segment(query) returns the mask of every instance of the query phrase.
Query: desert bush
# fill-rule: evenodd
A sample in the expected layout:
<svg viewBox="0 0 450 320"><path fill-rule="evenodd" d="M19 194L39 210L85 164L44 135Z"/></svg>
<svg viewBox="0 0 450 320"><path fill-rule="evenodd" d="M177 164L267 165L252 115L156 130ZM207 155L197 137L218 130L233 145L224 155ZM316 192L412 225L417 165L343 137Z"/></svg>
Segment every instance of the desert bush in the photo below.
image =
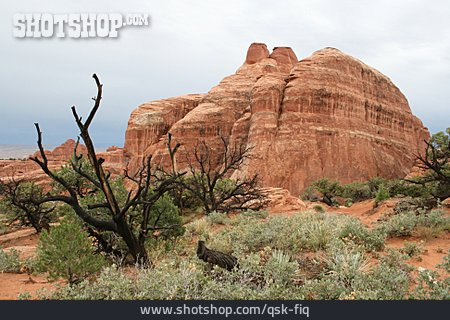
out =
<svg viewBox="0 0 450 320"><path fill-rule="evenodd" d="M26 293L21 293L17 295L17 300L31 300L32 298L31 294L28 292L24 292Z"/></svg>
<svg viewBox="0 0 450 320"><path fill-rule="evenodd" d="M0 245L0 271L1 273L5 272L10 273L17 273L20 271L21 265L19 258L19 254L17 250L13 249L6 253Z"/></svg>
<svg viewBox="0 0 450 320"><path fill-rule="evenodd" d="M386 254L380 255L378 264L369 264L366 241L359 241L371 232L358 225L353 218L336 215L326 215L310 212L303 212L291 217L274 217L264 220L253 217L242 217L240 222L212 234L208 246L214 249L223 247L223 251L232 251L239 259L239 267L231 272L215 267L212 270L196 257L191 247L187 246L181 255L175 251L163 253L156 259L157 263L152 269L139 269L132 277L124 275L121 269L110 267L105 268L94 282L86 280L76 285L64 287L48 297L58 299L237 299L395 299L420 298L419 294L411 297L410 290L413 281L410 273L412 269L405 264L406 255L396 250L387 250ZM315 245L316 241L308 239L309 235L302 237L307 229L311 229L322 228L332 235L323 245ZM432 297L444 297L445 282L433 277ZM311 256L311 251L306 254L313 260L299 257L299 252L314 246L322 248ZM340 236L347 237L354 232L353 240L345 240ZM190 233L180 238L189 242ZM202 222L208 224L205 218L201 218Z"/></svg>
<svg viewBox="0 0 450 320"><path fill-rule="evenodd" d="M8 232L9 228L8 227L4 222L5 221L0 221L0 235L2 235Z"/></svg>
<svg viewBox="0 0 450 320"><path fill-rule="evenodd" d="M265 247L281 250L291 254L310 250L314 251L326 249L333 241L352 242L362 245L368 250L379 250L384 247L385 235L375 230L369 230L355 218L331 214L324 214L309 212L302 212L290 217L277 216L262 220L236 216L231 225L234 227L221 230L212 237L211 244L214 249L231 252L256 252ZM239 217L239 222L234 221Z"/></svg>
<svg viewBox="0 0 450 320"><path fill-rule="evenodd" d="M371 267L361 247L352 245L344 247L335 243L336 246L327 250L328 254L326 258L328 270L312 280L307 281L301 290L307 299L343 299L347 300L360 299L406 299L411 282L409 274L410 270L404 262L403 256L394 251L389 251L386 257L382 257L378 265Z"/></svg>
<svg viewBox="0 0 450 320"><path fill-rule="evenodd" d="M48 271L50 278L55 279L62 277L72 284L80 281L99 271L106 262L103 257L94 253L94 249L88 235L74 219L65 218L59 225L52 227L49 232L45 231L42 233L37 250L37 269L43 271Z"/></svg>
<svg viewBox="0 0 450 320"><path fill-rule="evenodd" d="M384 185L380 185L375 197L375 201L374 205L377 206L382 202L390 198L390 196L389 192L385 186Z"/></svg>
<svg viewBox="0 0 450 320"><path fill-rule="evenodd" d="M406 299L411 283L409 272L403 268L397 267L383 261L367 273L356 276L352 284L353 295L354 299L375 300L393 300Z"/></svg>
<svg viewBox="0 0 450 320"><path fill-rule="evenodd" d="M252 209L241 212L239 215L241 217L246 217L259 219L263 219L267 218L269 214L267 210L250 210Z"/></svg>
<svg viewBox="0 0 450 320"><path fill-rule="evenodd" d="M384 232L388 237L395 237L410 236L415 226L416 226L417 220L415 213L411 212L400 214L392 217L387 221L377 228L380 232Z"/></svg>
<svg viewBox="0 0 450 320"><path fill-rule="evenodd" d="M405 197L397 202L392 210L397 214L403 212L411 211L415 211L419 213L424 213L428 211L437 205L436 199L428 197L421 197L415 198L409 197Z"/></svg>
<svg viewBox="0 0 450 320"><path fill-rule="evenodd" d="M437 272L419 267L417 280L417 285L411 294L410 298L414 299L423 300L450 300L450 276L441 281Z"/></svg>
<svg viewBox="0 0 450 320"><path fill-rule="evenodd" d="M330 180L325 178L322 178L312 183L312 187L323 195L323 197L322 201L328 205L331 206L335 205L336 203L334 198L341 195L341 187L339 182L337 181Z"/></svg>
<svg viewBox="0 0 450 320"><path fill-rule="evenodd" d="M333 234L332 230L327 223L323 220L315 220L301 226L302 234L303 234L302 238L303 242L302 244L305 248L313 250L318 250L325 249L330 241L332 240Z"/></svg>
<svg viewBox="0 0 450 320"><path fill-rule="evenodd" d="M99 300L122 299L166 300L183 299L264 299L277 297L280 299L288 297L295 298L302 298L295 295L295 289L293 283L289 280L296 263L286 261L286 256L274 257L270 265L261 265L257 255L251 255L241 258L242 264L238 271L229 272L213 268L209 273L204 272L202 265L192 256L176 261L163 261L152 269L141 270L132 278L124 276L120 269L110 267L103 270L95 282L84 281L76 285L65 287L55 293L51 294L46 298L61 299L94 299ZM286 279L287 283L283 286L273 278L275 276L279 279ZM279 270L273 270L274 266L279 266Z"/></svg>
<svg viewBox="0 0 450 320"><path fill-rule="evenodd" d="M185 225L186 229L190 235L195 235L202 236L208 233L209 229L209 225L208 221L204 216L203 218L197 219Z"/></svg>
<svg viewBox="0 0 450 320"><path fill-rule="evenodd" d="M158 232L166 239L170 239L178 237L184 234L184 227L182 227L182 220L178 208L174 203L171 197L167 193L157 200L150 210L150 216L149 225L156 230L159 228L171 227L167 229L159 229L162 231Z"/></svg>
<svg viewBox="0 0 450 320"><path fill-rule="evenodd" d="M249 210L245 211L235 215L231 220L230 218L230 225L235 226L243 225L247 225L253 223L257 223L262 221L267 218L269 214L268 211L264 210L256 211L252 210Z"/></svg>
<svg viewBox="0 0 450 320"><path fill-rule="evenodd" d="M325 208L324 210L323 206L319 205L315 205L311 208L314 208L312 209L319 213L323 213L325 212Z"/></svg>
<svg viewBox="0 0 450 320"><path fill-rule="evenodd" d="M450 229L450 218L444 216L443 212L439 210L434 210L429 213L423 214L417 214L414 212L407 212L399 214L393 216L383 223L377 228L379 232L384 232L389 237L398 236L396 237L408 236L412 235L415 230L427 228L432 232L436 234Z"/></svg>
<svg viewBox="0 0 450 320"><path fill-rule="evenodd" d="M218 224L225 225L229 223L230 221L226 213L224 213L213 211L207 217L207 219L210 224Z"/></svg>
<svg viewBox="0 0 450 320"><path fill-rule="evenodd" d="M370 230L362 224L359 220L355 219L349 219L339 230L338 237L345 242L353 242L354 244L363 245L365 246L367 250L379 250L383 249L385 242L386 237L383 233L376 230Z"/></svg>
<svg viewBox="0 0 450 320"><path fill-rule="evenodd" d="M433 188L429 186L411 182L406 180L398 179L390 180L378 177L376 177L366 182L355 182L347 184L341 184L337 181L335 181L325 178L315 181L306 189L302 196L302 200L317 201L322 201L330 205L337 205L336 198L340 197L345 199L345 205L349 206L356 202L364 201L365 200L375 198L377 205L387 199L394 197L408 197L417 198L416 201L424 206L431 208L436 206L436 200L430 201L433 195Z"/></svg>
<svg viewBox="0 0 450 320"><path fill-rule="evenodd" d="M330 250L327 260L328 267L329 271L333 273L337 281L341 283L346 287L350 286L354 278L361 273L368 271L369 267L368 261L362 249L357 247L349 246L345 246L338 250L334 250L336 249Z"/></svg>
<svg viewBox="0 0 450 320"><path fill-rule="evenodd" d="M395 179L393 180L388 180L383 184L386 188L388 192L390 197L403 196L415 198L426 198L430 196L430 191L425 187L421 185L416 184L403 180Z"/></svg>
<svg viewBox="0 0 450 320"><path fill-rule="evenodd" d="M90 281L86 279L79 283L69 286L65 286L53 293L44 293L41 297L41 299L52 299L75 300L116 300L114 299L128 300L134 298L135 290L132 279L128 277L119 269L115 265L103 269L95 281Z"/></svg>
<svg viewBox="0 0 450 320"><path fill-rule="evenodd" d="M355 182L348 184L344 185L341 187L340 196L346 198L350 198L352 202L358 202L363 201L369 199L373 197L372 192L370 188L368 183L364 182Z"/></svg>
<svg viewBox="0 0 450 320"><path fill-rule="evenodd" d="M448 273L450 273L450 250L448 250L448 254L442 259L444 260L440 265L439 263L438 267L442 268Z"/></svg>
<svg viewBox="0 0 450 320"><path fill-rule="evenodd" d="M274 250L270 259L266 262L264 267L265 275L265 279L266 283L277 283L281 285L285 285L291 282L294 276L295 272L298 268L298 263L294 260L291 259L290 255L283 252L279 250Z"/></svg>
<svg viewBox="0 0 450 320"><path fill-rule="evenodd" d="M380 177L375 177L367 181L367 184L371 192L373 198L375 196L381 185L386 185L388 181L387 179Z"/></svg>
<svg viewBox="0 0 450 320"><path fill-rule="evenodd" d="M420 243L405 241L404 243L404 247L400 249L400 253L401 252L409 256L409 257L413 257L422 254L424 251L423 245Z"/></svg>

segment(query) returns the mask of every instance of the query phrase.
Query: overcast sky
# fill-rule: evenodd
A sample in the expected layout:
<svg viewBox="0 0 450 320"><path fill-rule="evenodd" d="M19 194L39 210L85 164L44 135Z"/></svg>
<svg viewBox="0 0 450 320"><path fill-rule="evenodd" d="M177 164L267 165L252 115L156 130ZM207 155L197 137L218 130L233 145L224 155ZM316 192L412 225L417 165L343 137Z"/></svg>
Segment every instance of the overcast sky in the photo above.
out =
<svg viewBox="0 0 450 320"><path fill-rule="evenodd" d="M140 104L147 101L190 93L204 93L226 76L232 74L243 63L248 46L253 42L264 42L271 48L277 46L291 46L301 60L322 47L336 47L374 67L392 79L407 97L413 111L432 132L443 130L450 125L450 1L413 1L338 1L334 0L312 1L246 1L242 0L212 1L147 1L141 0L105 1L32 1L2 0L0 4L0 89L0 144L35 144L34 122L40 122L46 145L56 145L77 134L69 106L76 105L80 113L86 115L92 104L95 88L91 75L96 71L104 85L104 102L92 126L92 134L98 146L115 145L122 146L128 118L131 111ZM21 39L13 37L13 13L148 13L152 19L149 27L126 27L119 30L119 39L73 39L69 38Z"/></svg>

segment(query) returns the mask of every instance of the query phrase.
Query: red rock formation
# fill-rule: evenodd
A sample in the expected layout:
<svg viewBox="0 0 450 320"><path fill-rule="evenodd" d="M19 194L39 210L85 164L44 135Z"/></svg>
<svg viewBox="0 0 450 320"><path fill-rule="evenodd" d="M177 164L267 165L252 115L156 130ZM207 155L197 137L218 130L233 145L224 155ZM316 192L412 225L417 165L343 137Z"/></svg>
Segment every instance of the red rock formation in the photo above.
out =
<svg viewBox="0 0 450 320"><path fill-rule="evenodd" d="M203 138L212 148L219 147L220 135L229 137L233 143L242 142L252 148L252 157L238 174L259 173L265 186L286 188L298 196L311 181L325 176L345 182L368 179L374 176L381 176L390 178L406 176L414 162L414 153L423 148L423 139L429 136L421 121L412 114L406 99L397 87L385 75L334 48L326 48L318 51L308 58L298 61L292 49L278 46L270 55L264 44L251 44L245 62L235 74L227 77L205 95L193 95L150 102L139 107L132 112L126 134L125 153L131 167L137 167L143 156L153 154L156 159L167 159L165 142L167 133L171 132L175 140L183 144L178 155L178 164L182 167L185 152Z"/></svg>
<svg viewBox="0 0 450 320"><path fill-rule="evenodd" d="M98 158L103 158L105 161L103 165L104 168L109 171L113 174L115 175L119 175L123 174L125 160L123 148L120 148L116 146L112 146L112 147L107 148L106 152L97 153Z"/></svg>
<svg viewBox="0 0 450 320"><path fill-rule="evenodd" d="M14 177L17 180L22 180L33 181L42 184L48 184L50 180L36 163L28 159L22 160L0 160L0 180L2 179L7 180ZM59 146L52 150L45 150L45 153L49 162L49 168L52 170L58 170L61 166L66 165L73 155L75 144L74 139L70 139ZM109 171L113 174L122 174L123 172L125 160L124 158L123 149L114 146L109 148L104 152L97 153L97 156L103 158L105 161L103 165L105 169ZM87 151L86 147L80 143L77 149L77 154L87 155ZM36 151L31 157L40 157L39 151Z"/></svg>
<svg viewBox="0 0 450 320"><path fill-rule="evenodd" d="M267 187L263 188L263 192L268 195L267 196L268 201L267 208L271 213L280 212L301 211L306 209L306 205L302 200L297 197L292 196L288 190L280 188L275 188Z"/></svg>
<svg viewBox="0 0 450 320"><path fill-rule="evenodd" d="M125 136L126 155L130 162L130 168L137 168L142 162L142 156L154 153L153 147L159 143L164 146L163 140L171 127L197 106L203 95L187 95L179 97L155 101L143 104L133 111L131 114Z"/></svg>
<svg viewBox="0 0 450 320"><path fill-rule="evenodd" d="M49 182L48 178L38 165L34 162L28 159L22 160L0 160L0 179L8 179L13 177L18 180L22 179L40 183ZM50 151L45 149L45 152L49 162L49 166L51 170L56 170L66 163L73 155L75 145L75 141L73 139L69 139L61 145ZM78 147L78 153L86 154L86 147L80 144ZM36 156L40 157L39 151L37 151L32 156Z"/></svg>
<svg viewBox="0 0 450 320"><path fill-rule="evenodd" d="M8 179L13 178L17 180L22 180L33 181L42 184L48 184L50 180L36 163L29 159L22 160L0 160L0 180L8 181ZM45 153L49 162L49 168L52 170L58 170L61 166L66 165L73 155L75 145L75 141L73 139L69 139L61 145L52 150L45 150ZM125 160L124 157L123 148L119 148L114 146L109 148L104 152L97 153L97 156L103 158L105 161L103 165L105 169L109 171L113 174L122 174L123 172ZM87 151L86 147L80 143L77 149L77 154L87 155ZM31 157L40 157L39 151L36 151Z"/></svg>

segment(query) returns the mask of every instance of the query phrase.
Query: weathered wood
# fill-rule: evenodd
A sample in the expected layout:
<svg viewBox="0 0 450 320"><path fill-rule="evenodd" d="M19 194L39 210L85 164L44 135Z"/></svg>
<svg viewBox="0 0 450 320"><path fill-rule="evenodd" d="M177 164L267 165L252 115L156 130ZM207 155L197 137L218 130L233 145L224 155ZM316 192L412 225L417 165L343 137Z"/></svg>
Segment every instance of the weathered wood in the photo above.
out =
<svg viewBox="0 0 450 320"><path fill-rule="evenodd" d="M208 249L205 245L204 241L198 241L197 253L197 257L202 260L208 263L213 265L217 265L222 268L226 269L229 271L238 266L238 259L231 255L217 251Z"/></svg>

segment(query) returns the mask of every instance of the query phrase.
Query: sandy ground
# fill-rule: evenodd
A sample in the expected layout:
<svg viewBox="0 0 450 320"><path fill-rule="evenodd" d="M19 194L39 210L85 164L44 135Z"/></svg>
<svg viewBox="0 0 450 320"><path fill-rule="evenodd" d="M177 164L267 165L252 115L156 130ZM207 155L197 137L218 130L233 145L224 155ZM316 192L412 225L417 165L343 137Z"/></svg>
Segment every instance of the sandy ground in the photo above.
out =
<svg viewBox="0 0 450 320"><path fill-rule="evenodd" d="M406 262L415 267L421 267L433 270L437 270L441 276L448 276L442 269L438 269L436 266L443 262L443 258L447 253L450 248L450 233L445 233L436 238L426 239L422 239L415 237L408 237L388 239L386 245L392 248L403 248L406 241L418 243L423 248L423 252L419 255L413 257ZM0 273L0 299L3 300L17 299L19 294L30 293L32 297L36 297L36 291L42 289L51 290L55 290L57 284L63 284L63 281L52 282L48 281L45 275L29 275L26 273L15 274L11 273ZM14 248L18 251L22 260L31 257L35 254L38 241L38 237L33 228L25 228L20 230L5 234L0 236L0 244L6 252ZM373 210L373 199L355 204L349 208L345 207L331 208L323 204L320 205L328 212L353 216L359 219L370 228L374 223L382 217L384 213L392 208L393 203L388 201L383 204L377 209ZM270 216L281 215L290 216L298 212L290 210L284 211L279 209L274 212L270 212ZM312 208L316 204L308 203L308 209ZM450 209L445 209L446 214L450 215Z"/></svg>
<svg viewBox="0 0 450 320"><path fill-rule="evenodd" d="M26 273L14 274L16 273L0 273L0 300L13 300L17 299L19 294L30 293L32 297L36 298L36 292L41 289L54 290L57 283L61 284L63 281L52 282L48 281L46 275L30 275ZM22 260L32 257L35 253L38 241L38 236L33 228L25 228L20 230L16 231L0 236L0 244L7 252L13 249L17 250Z"/></svg>

